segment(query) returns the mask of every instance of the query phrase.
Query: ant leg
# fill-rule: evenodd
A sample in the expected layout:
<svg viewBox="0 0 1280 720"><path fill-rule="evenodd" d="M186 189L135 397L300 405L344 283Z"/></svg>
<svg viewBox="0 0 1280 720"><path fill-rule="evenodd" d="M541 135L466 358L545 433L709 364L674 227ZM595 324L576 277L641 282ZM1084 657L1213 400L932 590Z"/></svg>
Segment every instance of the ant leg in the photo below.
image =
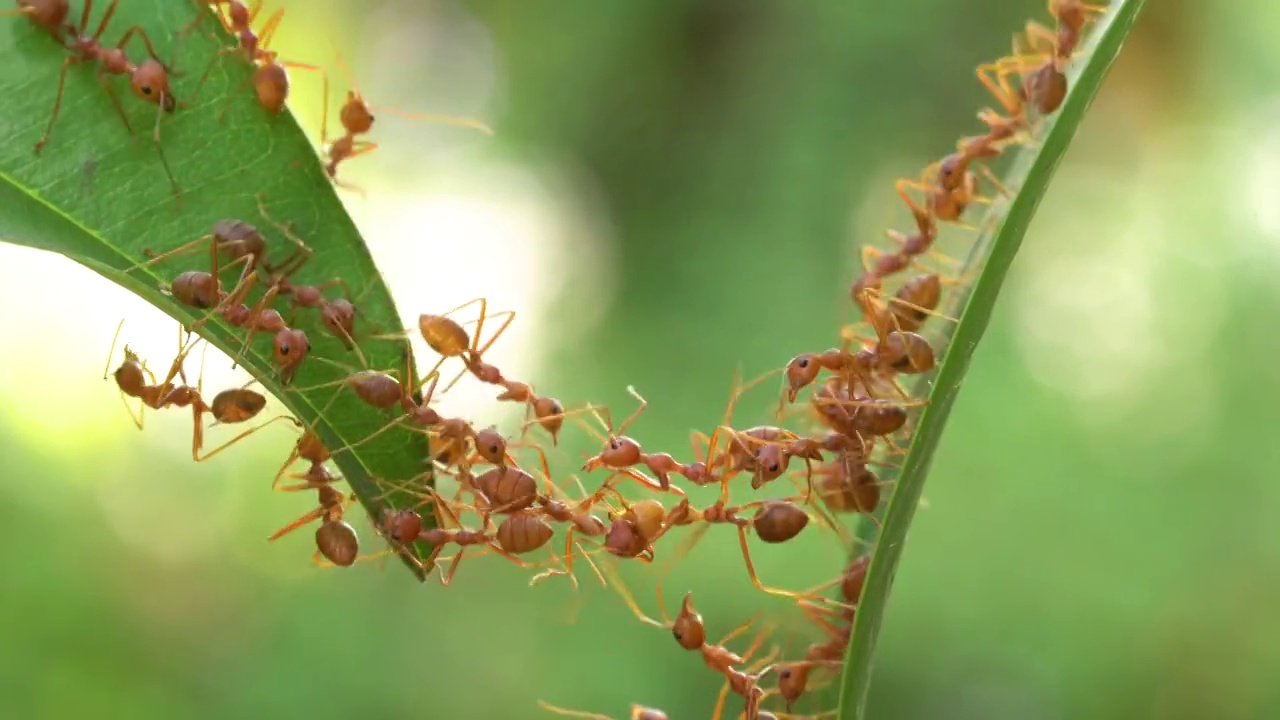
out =
<svg viewBox="0 0 1280 720"><path fill-rule="evenodd" d="M1008 82L1009 71L1004 68L1000 62L982 64L976 68L975 73L978 80L1011 116L1020 116L1023 111L1022 102Z"/></svg>
<svg viewBox="0 0 1280 720"><path fill-rule="evenodd" d="M49 121L43 134L34 146L35 152L39 153L47 142L50 134L59 112L64 90L64 86L66 75L71 64L80 62L78 58L74 56L70 56L65 58L60 72L57 92Z"/></svg>
<svg viewBox="0 0 1280 720"><path fill-rule="evenodd" d="M629 385L626 391L639 403L637 408L631 415L626 418L613 434L620 435L625 431L627 427L639 417L647 407L647 401L638 393L634 387Z"/></svg>
<svg viewBox="0 0 1280 720"><path fill-rule="evenodd" d="M450 562L447 574L441 568L440 573L441 584L444 588L449 586L465 551L465 547L460 546L458 551Z"/></svg>
<svg viewBox="0 0 1280 720"><path fill-rule="evenodd" d="M1032 49L1047 47L1049 48L1048 52L1052 52L1056 46L1057 40L1057 33L1041 24L1034 21L1028 20L1024 27L1024 33L1028 41L1028 45ZM1017 42L1016 34L1014 38L1015 46Z"/></svg>
<svg viewBox="0 0 1280 720"><path fill-rule="evenodd" d="M797 599L804 598L799 593L766 586L758 578L752 561L750 557L746 531L745 527L739 526L738 531L741 549L751 582L757 589L768 594Z"/></svg>
<svg viewBox="0 0 1280 720"><path fill-rule="evenodd" d="M556 714L588 720L614 720L606 715L562 708L550 704L538 699L537 703L540 708Z"/></svg>
<svg viewBox="0 0 1280 720"><path fill-rule="evenodd" d="M117 49L124 50L129 41L133 38L135 34L141 38L145 46L150 57L160 63L168 73L168 68L160 59L144 28L136 25L127 29L117 44Z"/></svg>
<svg viewBox="0 0 1280 720"><path fill-rule="evenodd" d="M498 338L504 333L514 320L516 315L515 311L503 311L489 316L490 320L504 315L505 319L496 331L490 337L481 348L479 345L481 329L483 322L483 318L477 322L476 330L473 336L473 346L472 353L477 357L481 356L491 348Z"/></svg>
<svg viewBox="0 0 1280 720"><path fill-rule="evenodd" d="M274 541L283 536L295 530L319 519L325 516L327 509L323 507L317 507L272 534L268 539L269 542Z"/></svg>
<svg viewBox="0 0 1280 720"><path fill-rule="evenodd" d="M494 132L488 124L476 119L440 114L407 112L396 108L381 106L371 106L370 111L383 112L405 118L469 128L477 130L487 135L493 136Z"/></svg>
<svg viewBox="0 0 1280 720"><path fill-rule="evenodd" d="M196 462L202 462L207 460L247 437L268 426L280 420L293 420L292 416L281 415L259 424L244 431L212 450L200 456L193 451L193 460Z"/></svg>
<svg viewBox="0 0 1280 720"><path fill-rule="evenodd" d="M194 102L194 98L199 95L203 86L207 80L212 69L217 63L219 59L228 55L240 52L240 48L236 47L222 47L210 59L205 70L195 88L191 94L191 99L187 102Z"/></svg>
<svg viewBox="0 0 1280 720"><path fill-rule="evenodd" d="M258 43L259 47L266 48L283 18L285 11L282 7L275 10L259 30L258 35ZM254 0L256 10L260 11L262 4L262 0Z"/></svg>
<svg viewBox="0 0 1280 720"><path fill-rule="evenodd" d="M276 268L263 264L271 272L286 277L290 276L300 268L313 254L313 249L292 231L292 223L282 223L275 219L267 212L264 201L265 193L260 191L256 196L259 214L295 245L294 253Z"/></svg>
<svg viewBox="0 0 1280 720"><path fill-rule="evenodd" d="M263 311L267 309L278 293L279 284L272 284L259 300L250 309L248 317L249 318L247 331L242 342L242 346L233 358L233 368L242 360L250 345L251 340L259 331L258 319Z"/></svg>
<svg viewBox="0 0 1280 720"><path fill-rule="evenodd" d="M127 269L126 273L148 266L177 255L189 254L195 251L205 249L200 246L213 242L216 248L216 237L210 234L200 237L166 252L157 254L146 248L142 253L151 259L144 262L137 263Z"/></svg>
<svg viewBox="0 0 1280 720"><path fill-rule="evenodd" d="M110 0L97 29L92 36L92 41L97 42L105 31L117 8L119 0ZM89 8L90 2L86 2L85 14L87 15Z"/></svg>
<svg viewBox="0 0 1280 720"><path fill-rule="evenodd" d="M136 135L129 121L124 109L110 84L106 72L100 68L96 74L100 84L108 96L112 104L125 127L129 133L134 144L136 145L137 141Z"/></svg>

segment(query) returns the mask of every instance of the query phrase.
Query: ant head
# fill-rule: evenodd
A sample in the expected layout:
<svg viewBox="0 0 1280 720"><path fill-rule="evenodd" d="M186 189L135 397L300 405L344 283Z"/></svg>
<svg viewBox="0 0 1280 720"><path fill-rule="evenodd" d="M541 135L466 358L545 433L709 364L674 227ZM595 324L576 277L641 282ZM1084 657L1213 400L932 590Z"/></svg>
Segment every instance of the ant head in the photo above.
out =
<svg viewBox="0 0 1280 720"><path fill-rule="evenodd" d="M348 92L346 101L340 110L340 121L344 129L351 134L364 134L370 132L375 119L369 107L357 91L352 90Z"/></svg>
<svg viewBox="0 0 1280 720"><path fill-rule="evenodd" d="M788 386L788 401L794 401L798 392L816 379L820 369L816 356L809 353L796 356L790 361L784 370Z"/></svg>
<svg viewBox="0 0 1280 720"><path fill-rule="evenodd" d="M290 378L310 351L311 347L304 331L289 328L285 328L277 333L273 339L273 360L280 368L285 377Z"/></svg>
<svg viewBox="0 0 1280 720"><path fill-rule="evenodd" d="M602 464L608 467L629 467L639 462L642 454L641 447L638 442L628 437L614 435L609 437L599 457Z"/></svg>
<svg viewBox="0 0 1280 720"><path fill-rule="evenodd" d="M399 509L383 508L382 513L382 526L389 535L401 544L408 544L417 538L422 528L422 521L420 515L412 509Z"/></svg>
<svg viewBox="0 0 1280 720"><path fill-rule="evenodd" d="M138 65L130 77L130 86L135 95L148 102L160 105L165 112L173 112L176 106L176 101L169 87L168 74L163 65L159 61L149 58Z"/></svg>
<svg viewBox="0 0 1280 720"><path fill-rule="evenodd" d="M487 462L498 464L503 462L507 446L505 438L494 428L487 428L476 432L473 438L476 450Z"/></svg>
<svg viewBox="0 0 1280 720"><path fill-rule="evenodd" d="M255 94L260 104L271 113L278 113L284 108L289 90L289 79L285 68L278 63L272 62L259 67L252 78Z"/></svg>
<svg viewBox="0 0 1280 720"><path fill-rule="evenodd" d="M780 665L777 670L779 692L783 697L788 707L801 697L806 689L808 673L808 667L799 663Z"/></svg>
<svg viewBox="0 0 1280 720"><path fill-rule="evenodd" d="M777 478L786 470L789 458L782 445L774 443L769 443L760 447L755 458L757 469L756 477L752 480L752 486L757 489L764 484Z"/></svg>
<svg viewBox="0 0 1280 720"><path fill-rule="evenodd" d="M706 637L702 618L692 606L691 593L687 593L684 599L680 611L672 623L672 635L680 646L687 650L700 650L705 643Z"/></svg>
<svg viewBox="0 0 1280 720"><path fill-rule="evenodd" d="M634 525L625 516L617 516L612 519L611 524L605 536L604 547L609 553L622 557L634 557L639 551L636 546L643 546L643 541Z"/></svg>
<svg viewBox="0 0 1280 720"><path fill-rule="evenodd" d="M330 333L339 339L348 350L353 349L354 345L352 338L354 331L355 308L346 300L342 298L322 305L320 314L322 322Z"/></svg>

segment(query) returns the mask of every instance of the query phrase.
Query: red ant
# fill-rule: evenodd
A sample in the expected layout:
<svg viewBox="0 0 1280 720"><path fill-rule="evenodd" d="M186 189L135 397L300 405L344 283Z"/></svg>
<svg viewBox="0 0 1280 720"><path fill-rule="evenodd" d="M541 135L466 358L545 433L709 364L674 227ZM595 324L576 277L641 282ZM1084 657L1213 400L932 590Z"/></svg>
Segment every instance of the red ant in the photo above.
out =
<svg viewBox="0 0 1280 720"><path fill-rule="evenodd" d="M626 390L639 404L636 410L615 429L608 408L589 406L590 411L607 431L608 437L603 436L588 424L583 423L584 427L602 442L604 447L598 454L588 459L582 469L589 472L601 466L629 477L649 488L684 496L684 491L671 484L669 475L673 473L681 475L695 484L706 483L707 469L703 463L679 463L668 453L645 453L637 441L622 434L630 424L640 416L647 406L647 402L631 385ZM657 481L632 466L643 464L656 475Z"/></svg>
<svg viewBox="0 0 1280 720"><path fill-rule="evenodd" d="M268 538L269 542L274 541L298 528L317 520L323 520L316 532L317 556L322 556L335 565L345 567L354 564L359 552L358 535L352 526L343 520L346 505L355 499L355 495L347 496L331 486L335 478L321 465L314 465L307 475L308 483L290 488L295 490L316 489L318 494L318 506L274 533Z"/></svg>
<svg viewBox="0 0 1280 720"><path fill-rule="evenodd" d="M519 381L503 379L498 384L504 388L504 392L497 396L496 400L522 403L526 405L525 423L522 429L526 429L533 423L537 423L550 435L554 446L558 444L558 434L565 418L568 414L561 403L554 398L537 395L530 385ZM530 410L534 416L534 421L527 421ZM585 412L585 408L573 412Z"/></svg>
<svg viewBox="0 0 1280 720"><path fill-rule="evenodd" d="M726 681L720 692L713 716L719 718L730 690L747 699L746 715L749 720L757 720L761 717L758 705L765 693L757 684L759 677L770 670L759 667L771 662L776 652L744 669L738 669L758 650L770 632L770 628L764 628L741 655L727 649L727 643L750 628L755 620L749 620L736 628L715 644L706 643L706 632L702 617L692 606L692 592L685 594L680 611L673 620L667 616L660 586L657 587L659 610L663 618L662 623L650 618L641 611L635 601L621 584L614 584L625 603L643 623L669 630L681 649L698 652L707 668L725 677Z"/></svg>
<svg viewBox="0 0 1280 720"><path fill-rule="evenodd" d="M794 539L808 524L810 517L793 502L799 497L754 502L728 508L722 500L700 510L692 508L686 498L671 509L658 530L648 541L654 543L673 527L702 522L709 526L713 524L731 524L737 528L741 550L751 583L759 590L768 594L792 598L802 598L800 594L767 586L760 581L751 558L747 538L747 530L754 530L761 541L771 544L783 543ZM740 517L740 513L755 508L755 512L751 518Z"/></svg>
<svg viewBox="0 0 1280 720"><path fill-rule="evenodd" d="M321 70L323 79L321 141L326 160L325 172L336 185L356 191L363 195L364 191L358 187L338 180L336 173L339 165L346 160L374 151L379 145L367 140L359 140L358 136L370 133L375 119L373 111L392 113L403 117L437 122L476 129L491 136L493 132L486 123L475 120L444 115L410 113L386 107L372 107L367 105L343 60L340 53L335 53L337 63L351 88L339 112L339 120L344 132L332 142L328 142L327 125L329 102L329 76Z"/></svg>
<svg viewBox="0 0 1280 720"><path fill-rule="evenodd" d="M486 517L481 531L462 527L457 515L434 489L427 488L436 514L437 528L423 528L421 516L414 509L384 510L381 523L384 530L397 542L404 546L418 539L432 546L426 565L433 563L447 544L457 544L459 549L452 559L447 572L441 567L441 581L443 586L449 586L467 546L487 545L489 549L523 568L529 566L515 556L535 550L548 542L552 534L551 527L535 515L523 512L513 514L504 520L496 532L489 532L490 524ZM456 528L445 529L442 514L448 515Z"/></svg>
<svg viewBox="0 0 1280 720"><path fill-rule="evenodd" d="M252 84L259 104L270 113L277 114L284 108L289 93L289 80L286 67L320 72L320 67L302 63L278 61L278 53L265 49L284 15L284 9L276 9L268 19L259 34L253 33L252 24L262 8L262 0L254 0L248 8L238 0L206 0L206 4L214 6L226 5L227 17L218 16L226 30L234 34L237 40L236 47L220 49L210 61L196 89L196 94L200 90L217 60L226 54L241 53L256 69L245 84ZM197 19L182 32L192 28L201 18ZM225 105L219 117L225 117Z"/></svg>
<svg viewBox="0 0 1280 720"><path fill-rule="evenodd" d="M129 76L130 87L136 96L157 106L154 139L159 156L172 185L176 197L181 193L160 144L160 121L164 113L172 113L177 105L168 82L169 70L158 57L144 29L140 25L128 28L114 48L102 46L100 40L116 10L119 0L111 0L96 30L91 36L86 35L93 0L86 0L78 27L66 26L75 35L64 44L72 54L65 59L60 70L58 88L48 124L39 141L34 146L37 154L47 142L61 106L66 76L71 65L78 63L98 63L97 77L130 135L136 140L133 129L123 108L107 81L108 74ZM134 64L125 53L125 48L135 34L143 40L150 58L139 64Z"/></svg>
<svg viewBox="0 0 1280 720"><path fill-rule="evenodd" d="M206 404L202 396L203 359L201 365L201 374L196 387L187 386L183 363L200 338L189 334L190 343L184 343L180 330L179 339L179 350L163 382L156 383L155 378L136 353L125 347L125 359L113 374L123 400L126 396L140 399L143 408L148 407L157 410L169 407L191 407L193 415L192 459L199 463L209 459L273 420L244 432L203 455L203 417L206 413L213 415L217 423L230 424L245 422L256 416L265 406L266 400L264 396L246 388L231 389L218 393L210 404ZM121 320L113 337L107 363L108 372L116 341L125 321ZM129 408L131 417L140 430L143 426L141 408L138 416ZM180 376L184 384L176 385L172 381ZM104 381L108 375L104 370Z"/></svg>
<svg viewBox="0 0 1280 720"><path fill-rule="evenodd" d="M442 314L420 314L417 327L428 346L442 357L424 378L439 370L445 361L451 358L462 358L467 367L446 385L443 392L448 392L470 369L483 383L500 384L503 380L497 368L480 362L483 356L515 319L515 311L504 311L488 315L486 298L477 298L462 304ZM470 334L463 326L448 316L477 302L481 306L474 335ZM490 320L502 316L506 319L482 346L479 340L486 319ZM402 339L407 336L404 332L391 335L374 336L377 339Z"/></svg>

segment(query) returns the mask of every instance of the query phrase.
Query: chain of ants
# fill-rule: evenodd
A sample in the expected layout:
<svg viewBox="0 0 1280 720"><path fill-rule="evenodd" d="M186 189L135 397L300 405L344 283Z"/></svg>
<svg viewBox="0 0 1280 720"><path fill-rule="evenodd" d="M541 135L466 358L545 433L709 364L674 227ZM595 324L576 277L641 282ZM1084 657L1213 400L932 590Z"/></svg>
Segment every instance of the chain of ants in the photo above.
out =
<svg viewBox="0 0 1280 720"><path fill-rule="evenodd" d="M356 304L343 278L306 286L290 280L312 254L290 225L271 218L259 194L258 213L293 246L282 263L267 263L267 240L255 226L241 220L221 220L203 237L150 257L136 268L207 250L210 269L181 271L165 288L177 301L206 313L179 335L179 351L160 382L130 348L113 376L123 399L136 398L141 406L132 419L142 429L142 409L190 408L193 414L192 459L203 462L273 422L287 421L302 433L272 484L274 490L317 493L316 507L271 535L270 541L318 520L316 562L348 567L361 558L357 532L343 517L353 498L334 487L342 479L327 468L329 460L403 424L429 435L432 471L398 483L384 483L391 491L411 490L422 499L418 508L383 509L373 526L395 553L420 540L433 548L426 564L436 564L442 584L449 585L467 548L476 547L530 568L521 557L550 544L557 525L566 528L562 556L550 551L550 568L532 577L531 584L559 575L577 583L572 566L575 555L585 560L602 583L612 584L641 622L669 629L680 648L699 653L708 669L724 678L713 716L719 719L730 693L743 698L746 718L786 717L808 689L811 672L840 667L871 555L863 553L830 582L801 593L769 587L756 574L747 542L750 533L770 545L791 541L813 520L839 532L844 529L828 512L874 514L883 484L869 467L879 446L892 457L911 408L923 404L900 389L896 376L926 374L937 364L934 349L917 331L938 311L944 285L961 283L921 265L922 257L939 258L933 247L940 222L959 224L967 207L982 201L975 169L1006 193L983 164L1010 146L1030 141L1036 119L1056 112L1068 92L1065 72L1091 15L1105 10L1076 0L1047 0L1055 30L1029 21L1009 56L977 68L976 76L1001 106L977 113L987 132L959 140L956 151L928 166L918 180L900 179L895 188L914 219L914 232L887 231L893 250L863 249L863 271L849 294L875 338L851 350L857 334L846 327L841 347L796 356L786 366L734 387L721 421L710 436L693 433L694 460L682 463L666 452L648 453L626 431L648 404L630 387L639 407L616 427L607 408L589 405L571 411L484 361L484 355L515 318L511 311L490 314L483 298L441 314L420 314L417 330L441 360L417 381L406 349L402 376L370 368L356 340ZM803 660L778 661L778 649L752 662L771 631L763 628L741 655L725 645L751 627L750 620L712 645L689 593L674 619L668 618L657 586L661 622L646 615L607 564L591 555L652 562L656 543L672 528L696 523L734 525L749 579L759 590L792 599L826 639L809 646ZM365 404L396 417L372 434L343 448L329 449L297 419L283 415L252 426L211 451L204 448L204 415L224 425L249 422L265 408L265 397L247 386L223 391L206 403L202 385L189 386L183 362L199 341L194 331L214 317L245 331L237 361L259 332L271 337L271 358L286 387L311 350L305 331L292 326L303 309L318 311L322 327L355 354L361 366L337 382L292 390L349 389ZM106 76L127 75L134 95L157 106L155 141L159 149L159 120L179 107L167 83L174 71L160 60L144 28L129 27L114 48L100 43L119 0L111 0L93 34L88 33L92 0L85 0L78 24L67 23L68 0L18 0L16 11L67 49L49 122L35 149L46 146L60 107L66 74L74 63L96 63L98 78L127 129L133 132ZM280 113L289 93L288 67L323 73L317 66L282 61L266 47L284 15L277 9L256 33L252 29L262 1L194 0L211 9L237 42L214 55L199 84L223 55L239 54L255 68L248 82L266 112ZM467 375L500 391L495 400L526 406L520 441L456 417L444 417L431 407L446 360L464 364L441 395ZM609 472L597 490L572 501L553 482L544 447L524 439L535 424L555 442L569 417L602 442L581 470ZM822 431L808 436L772 424L737 430L730 425L736 399L759 382L779 372L786 380L777 415L813 385L807 405ZM353 87L339 113L344 133L331 144L322 125L326 173L336 184L338 164L378 147L359 138L372 129L373 111ZM785 476L796 487L794 495L730 506L730 481L744 472L755 490ZM693 508L673 475L697 486L719 485L719 499L706 508ZM616 488L622 480L678 498L669 509L654 497L630 501ZM427 483L435 471L457 478L457 491L448 499ZM510 452L524 447L536 455L541 481L520 466ZM480 307L474 333L450 317L475 303ZM142 39L149 57L136 64L125 53L134 36ZM911 268L922 269L887 295L884 281ZM667 718L664 712L635 705L631 720ZM607 716L539 704L559 714L602 720ZM223 287L222 271L240 266L234 286ZM785 711L764 710L763 701L780 695ZM482 343L483 324L500 318L502 324ZM479 121L431 117L488 131ZM463 511L477 515L479 528L462 525ZM209 13L203 12L177 35L190 33ZM287 299L290 321L271 305ZM406 334L366 334L368 339L404 338ZM180 192L161 150L160 157L176 193ZM600 434L583 416L592 415L607 432ZM434 523L425 523L419 509L431 507ZM835 584L838 601L819 594ZM443 549L457 547L446 568ZM344 297L326 298L332 288L342 288ZM804 471L789 469L793 460L803 461Z"/></svg>

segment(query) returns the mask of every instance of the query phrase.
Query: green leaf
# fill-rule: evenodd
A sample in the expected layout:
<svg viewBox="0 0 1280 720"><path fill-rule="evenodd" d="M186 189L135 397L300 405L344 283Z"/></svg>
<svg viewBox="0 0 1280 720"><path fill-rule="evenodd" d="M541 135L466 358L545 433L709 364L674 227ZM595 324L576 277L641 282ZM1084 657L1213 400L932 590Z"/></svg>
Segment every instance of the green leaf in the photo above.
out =
<svg viewBox="0 0 1280 720"><path fill-rule="evenodd" d="M342 276L357 307L356 338L373 370L402 369L406 341L370 340L371 333L399 331L401 319L357 229L345 212L308 139L287 111L274 117L258 105L248 82L252 69L238 55L219 58L197 98L194 94L201 75L220 48L235 45L211 14L179 44L176 34L204 10L188 0L132 0L120 4L102 42L114 46L130 25L145 27L161 59L181 73L170 81L175 98L191 104L161 119L162 147L183 194L176 201L152 137L157 107L137 100L121 75L107 78L137 135L135 143L97 78L94 65L74 64L68 68L61 111L41 154L32 150L49 119L66 50L23 17L0 17L0 97L0 130L8 140L0 148L0 239L62 254L135 292L183 324L203 315L160 292L162 286L183 270L211 270L208 251L184 255L125 273L145 259L144 248L162 252L208 234L216 221L229 217L256 225L268 240L268 257L278 262L292 249L280 233L259 216L256 194L262 191L270 215L293 226L315 253L292 279L304 285ZM283 387L271 361L271 337L260 333L241 364L331 449L353 443L385 425L391 417L361 403L349 389L327 388L304 393ZM403 507L417 503L414 496L400 491L385 498L375 479L402 482L429 470L426 441L420 433L389 432L334 459L361 504L375 518L383 506ZM319 360L325 358L358 370L358 357L325 331L315 310L302 309L294 325L306 332L313 349L290 386L299 389L341 379L347 372ZM199 329L207 342L234 356L244 335L217 320ZM142 61L146 47L135 39L127 48L132 60ZM90 33L108 4L99 0L90 19ZM416 544L412 553L424 562L430 546ZM234 285L238 268L223 277L224 290ZM422 580L430 569L405 561ZM167 367L172 358L150 358L152 367ZM68 19L78 21L79 5Z"/></svg>
<svg viewBox="0 0 1280 720"><path fill-rule="evenodd" d="M970 254L963 275L977 277L966 293L957 293L943 310L960 321L952 327L947 349L933 377L925 377L917 389L933 384L885 510L851 633L844 664L838 717L842 720L865 718L873 655L891 585L937 444L973 353L987 325L998 293L1030 222L1070 142L1132 26L1144 0L1115 0L1109 10L1095 22L1069 73L1069 93L1057 114L1045 121L1037 134L1039 145L1024 148L1014 157L1003 183L1012 190L1012 197L994 201Z"/></svg>

